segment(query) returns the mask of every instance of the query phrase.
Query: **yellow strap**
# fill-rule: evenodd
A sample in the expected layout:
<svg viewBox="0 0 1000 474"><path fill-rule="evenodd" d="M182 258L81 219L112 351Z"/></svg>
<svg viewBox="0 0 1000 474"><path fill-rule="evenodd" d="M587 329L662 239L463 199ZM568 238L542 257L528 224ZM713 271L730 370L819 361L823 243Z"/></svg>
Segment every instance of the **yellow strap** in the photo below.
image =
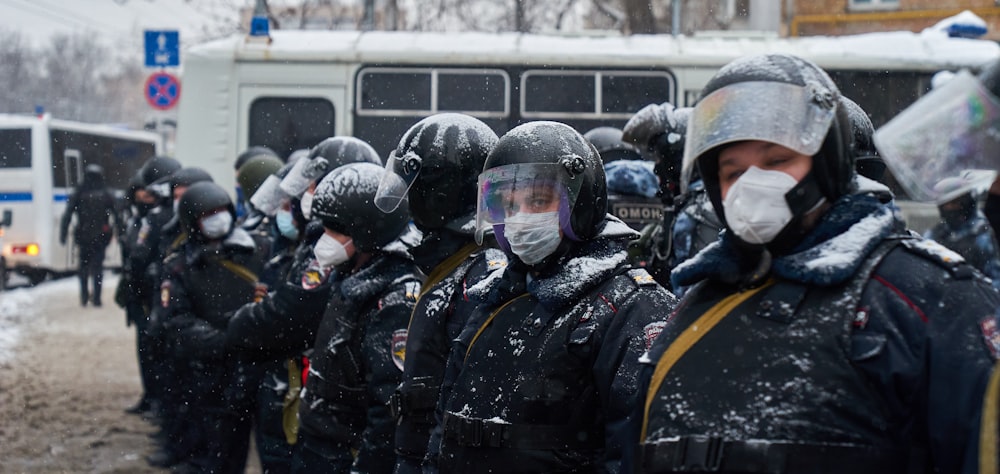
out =
<svg viewBox="0 0 1000 474"><path fill-rule="evenodd" d="M298 410L300 402L299 396L301 392L302 386L301 374L302 369L294 359L287 359L286 364L288 372L288 389L283 400L282 427L288 444L292 445L296 444L299 425L298 418Z"/></svg>
<svg viewBox="0 0 1000 474"><path fill-rule="evenodd" d="M736 293L725 298L707 311L681 333L671 344L657 363L646 397L645 404L643 422L640 440L645 440L647 434L649 410L652 402L662 382L669 371L684 354L737 306L755 294L773 284L775 280L771 279L761 286L744 292Z"/></svg>
<svg viewBox="0 0 1000 474"><path fill-rule="evenodd" d="M489 317L481 326L477 331L473 338L470 342L464 359L467 359L472 347L478 338L490 324L496 316L508 306L512 304L519 299L529 295L526 293L510 300L504 304L491 314Z"/></svg>
<svg viewBox="0 0 1000 474"><path fill-rule="evenodd" d="M475 251L478 247L474 242L470 242L457 251L457 252L432 269L428 277L422 284L420 292L411 314L407 329L409 330L410 325L412 324L414 313L417 309L420 299L435 285L453 272L462 262L466 260L471 253Z"/></svg>
<svg viewBox="0 0 1000 474"><path fill-rule="evenodd" d="M216 261L225 268L235 274L242 279L254 285L258 284L258 277L255 273L243 266L235 262L228 260L220 259Z"/></svg>
<svg viewBox="0 0 1000 474"><path fill-rule="evenodd" d="M998 431L998 416L1000 416L1000 408L998 404L1000 400L1000 361L994 365L984 397L981 419L979 455L979 473L984 474L997 474L999 462L997 440Z"/></svg>

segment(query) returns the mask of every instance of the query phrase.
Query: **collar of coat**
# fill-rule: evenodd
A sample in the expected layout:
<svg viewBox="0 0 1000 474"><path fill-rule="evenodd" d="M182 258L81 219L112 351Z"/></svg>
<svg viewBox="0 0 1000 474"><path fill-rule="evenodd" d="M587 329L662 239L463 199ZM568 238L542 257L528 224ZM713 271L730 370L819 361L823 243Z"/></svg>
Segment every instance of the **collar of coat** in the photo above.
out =
<svg viewBox="0 0 1000 474"><path fill-rule="evenodd" d="M840 197L817 225L790 254L774 258L769 272L783 279L819 286L832 286L842 283L852 276L868 254L886 237L900 230L902 225L891 204L883 204L877 197L870 194L857 194ZM750 254L736 245L726 229L720 235L720 239L677 267L671 274L673 285L688 286L705 279L735 283L758 266L760 254Z"/></svg>
<svg viewBox="0 0 1000 474"><path fill-rule="evenodd" d="M575 302L589 290L609 277L628 261L627 249L629 241L639 237L638 233L616 217L607 215L598 234L589 241L579 243L564 257L555 264L556 272L528 279L520 272L509 265L491 274L467 290L469 297L494 305L499 304L526 291L534 296L550 312ZM517 291L511 291L511 286L518 287ZM504 285L505 281L514 285Z"/></svg>
<svg viewBox="0 0 1000 474"><path fill-rule="evenodd" d="M409 251L420 242L420 233L413 226L409 226L402 235L379 250L369 263L352 274L343 277L339 289L345 299L356 302L366 300L382 293L387 287L401 279L415 279L415 269L413 265L413 258Z"/></svg>

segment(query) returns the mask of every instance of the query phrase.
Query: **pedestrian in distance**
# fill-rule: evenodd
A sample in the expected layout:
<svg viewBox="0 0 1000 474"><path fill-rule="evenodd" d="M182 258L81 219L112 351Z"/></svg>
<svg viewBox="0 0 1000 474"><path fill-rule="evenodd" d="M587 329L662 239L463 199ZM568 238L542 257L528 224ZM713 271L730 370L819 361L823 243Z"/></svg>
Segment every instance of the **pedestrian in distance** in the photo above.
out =
<svg viewBox="0 0 1000 474"><path fill-rule="evenodd" d="M77 249L78 269L78 277L80 281L80 297L81 307L90 303L98 307L102 305L101 296L103 277L103 263L107 246L111 243L115 229L122 228L112 192L105 186L103 168L96 164L89 164L84 168L83 180L70 196L60 222L59 235L60 243L66 246L70 222L76 217L73 233L73 244Z"/></svg>

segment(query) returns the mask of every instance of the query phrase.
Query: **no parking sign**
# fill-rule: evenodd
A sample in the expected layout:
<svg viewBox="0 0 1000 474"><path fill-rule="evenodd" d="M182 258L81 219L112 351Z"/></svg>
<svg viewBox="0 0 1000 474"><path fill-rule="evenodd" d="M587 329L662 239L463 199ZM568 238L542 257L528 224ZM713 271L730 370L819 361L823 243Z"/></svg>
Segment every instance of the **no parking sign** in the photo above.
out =
<svg viewBox="0 0 1000 474"><path fill-rule="evenodd" d="M175 106L180 96L180 83L177 77L168 73L162 72L158 72L150 75L145 84L144 91L147 102L153 107L160 110L166 110Z"/></svg>

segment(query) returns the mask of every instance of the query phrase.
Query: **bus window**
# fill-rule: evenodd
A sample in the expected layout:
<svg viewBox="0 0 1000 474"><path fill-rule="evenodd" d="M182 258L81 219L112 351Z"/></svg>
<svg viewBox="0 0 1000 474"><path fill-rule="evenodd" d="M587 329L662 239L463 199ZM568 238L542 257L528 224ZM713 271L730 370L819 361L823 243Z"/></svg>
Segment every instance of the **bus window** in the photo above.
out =
<svg viewBox="0 0 1000 474"><path fill-rule="evenodd" d="M31 129L5 129L0 131L0 168L30 168L31 164Z"/></svg>
<svg viewBox="0 0 1000 474"><path fill-rule="evenodd" d="M582 119L593 121L589 126L608 125L615 121L627 120L633 114L646 105L671 101L674 93L674 80L667 71L604 71L564 70L560 71L530 70L522 76L522 103L523 117L531 119L551 119L570 121Z"/></svg>
<svg viewBox="0 0 1000 474"><path fill-rule="evenodd" d="M632 74L603 74L601 86L602 94L602 113L609 114L632 114L651 103L662 103L668 99L672 88L670 78L662 73L648 76Z"/></svg>
<svg viewBox="0 0 1000 474"><path fill-rule="evenodd" d="M461 112L479 116L488 115L494 116L498 113L506 116L508 112L509 96L509 78L501 72L472 71L467 73L451 72L442 72L438 74L437 87L437 95L438 101L437 108L438 112Z"/></svg>
<svg viewBox="0 0 1000 474"><path fill-rule="evenodd" d="M321 98L281 97L262 97L253 101L250 106L248 143L252 146L266 146L285 158L297 149L311 148L327 137L335 135L335 123L334 106L329 100Z"/></svg>
<svg viewBox="0 0 1000 474"><path fill-rule="evenodd" d="M74 155L78 152L82 162L74 165L80 169L70 171L71 179L79 178L75 175L88 164L99 164L104 170L105 185L115 189L127 189L129 181L147 160L155 155L156 150L153 142L142 141L68 130L51 129L52 168L53 186L58 187L74 187L77 183L66 181L67 173L64 157L69 149Z"/></svg>
<svg viewBox="0 0 1000 474"><path fill-rule="evenodd" d="M841 71L828 71L831 77L840 89L842 94L858 103L870 116L875 127L878 128L929 91L932 73L911 71L900 72L878 71Z"/></svg>
<svg viewBox="0 0 1000 474"><path fill-rule="evenodd" d="M365 110L427 111L432 111L431 96L431 85L432 81L430 71L410 71L391 72L363 71L360 78L361 85L360 92L360 109Z"/></svg>
<svg viewBox="0 0 1000 474"><path fill-rule="evenodd" d="M587 114L594 114L597 110L596 106L595 85L597 79L594 73L588 72L575 73L571 72L548 73L539 71L533 71L524 74L524 104L523 109L525 117L532 113Z"/></svg>

